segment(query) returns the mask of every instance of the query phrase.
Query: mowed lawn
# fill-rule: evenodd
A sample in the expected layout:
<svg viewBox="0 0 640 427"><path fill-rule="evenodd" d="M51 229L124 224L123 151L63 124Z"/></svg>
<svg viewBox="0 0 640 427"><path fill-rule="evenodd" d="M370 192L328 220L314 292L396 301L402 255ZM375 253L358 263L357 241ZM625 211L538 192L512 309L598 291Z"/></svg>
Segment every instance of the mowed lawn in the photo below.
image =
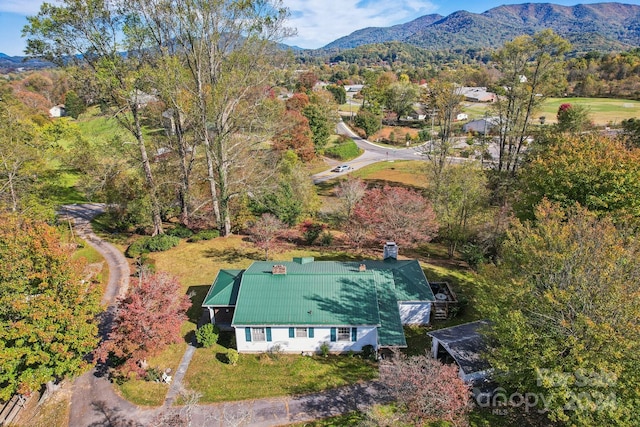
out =
<svg viewBox="0 0 640 427"><path fill-rule="evenodd" d="M306 356L287 354L240 354L237 365L230 365L226 359L227 348L218 345L208 349L198 349L194 355L184 381L186 387L202 393L201 402L206 403L253 399L316 392L361 381L374 379L378 377L377 363L364 360L355 355Z"/></svg>
<svg viewBox="0 0 640 427"><path fill-rule="evenodd" d="M534 123L538 123L539 118L545 116L545 123L556 123L556 118L558 109L561 104L566 103L584 106L587 110L591 119L595 125L602 126L610 125L615 126L620 125L621 121L626 119L640 117L640 102L632 100L608 98L583 98L572 97L568 98L549 98L544 102L540 111L535 114ZM491 114L491 104L470 103L464 102L462 111L466 112L471 120L483 117L485 113Z"/></svg>

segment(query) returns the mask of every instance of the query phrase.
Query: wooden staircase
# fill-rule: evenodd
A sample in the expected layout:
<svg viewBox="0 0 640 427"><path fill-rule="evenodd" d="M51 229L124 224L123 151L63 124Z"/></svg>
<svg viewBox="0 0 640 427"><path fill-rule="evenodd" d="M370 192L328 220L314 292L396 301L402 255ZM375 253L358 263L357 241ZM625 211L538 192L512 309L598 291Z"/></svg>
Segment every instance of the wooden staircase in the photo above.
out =
<svg viewBox="0 0 640 427"><path fill-rule="evenodd" d="M15 418L25 405L28 399L23 396L15 394L8 402L4 403L4 405L0 404L0 426L10 425Z"/></svg>

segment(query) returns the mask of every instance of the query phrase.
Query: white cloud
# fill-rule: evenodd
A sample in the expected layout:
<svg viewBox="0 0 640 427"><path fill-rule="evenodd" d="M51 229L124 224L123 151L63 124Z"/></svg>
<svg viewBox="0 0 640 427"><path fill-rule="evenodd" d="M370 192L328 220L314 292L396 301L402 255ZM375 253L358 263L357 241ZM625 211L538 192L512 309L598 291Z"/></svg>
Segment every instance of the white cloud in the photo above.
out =
<svg viewBox="0 0 640 427"><path fill-rule="evenodd" d="M284 0L283 3L291 10L291 17L287 25L297 28L298 36L284 41L285 43L306 48L318 48L360 29L368 27L384 27L407 22L421 16L431 13L438 7L429 1L411 0L325 0L321 2L312 0Z"/></svg>
<svg viewBox="0 0 640 427"><path fill-rule="evenodd" d="M22 15L33 15L37 14L40 9L40 5L45 2L42 0L2 0L0 3L0 12L5 12L14 13ZM46 0L50 3L56 3L52 1Z"/></svg>

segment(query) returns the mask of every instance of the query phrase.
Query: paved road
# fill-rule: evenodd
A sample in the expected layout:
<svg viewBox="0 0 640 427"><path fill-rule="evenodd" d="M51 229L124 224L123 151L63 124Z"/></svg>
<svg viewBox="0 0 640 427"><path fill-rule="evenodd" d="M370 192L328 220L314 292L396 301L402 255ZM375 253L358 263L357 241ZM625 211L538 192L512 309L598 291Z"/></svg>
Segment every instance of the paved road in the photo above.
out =
<svg viewBox="0 0 640 427"><path fill-rule="evenodd" d="M428 152L428 143L417 146L404 148L390 148L378 145L360 137L356 134L341 120L337 125L337 133L343 135L350 137L364 151L362 155L346 163L353 168L348 171L339 173L333 172L330 169L319 173L312 176L313 182L317 184L348 173L353 170L356 170L373 163L386 161L391 162L399 160L422 160L426 161L430 158L426 155ZM461 163L469 159L454 157L448 157L450 163ZM453 145L459 148L467 146L466 142L459 141L458 145ZM494 144L488 149L493 153L495 150Z"/></svg>

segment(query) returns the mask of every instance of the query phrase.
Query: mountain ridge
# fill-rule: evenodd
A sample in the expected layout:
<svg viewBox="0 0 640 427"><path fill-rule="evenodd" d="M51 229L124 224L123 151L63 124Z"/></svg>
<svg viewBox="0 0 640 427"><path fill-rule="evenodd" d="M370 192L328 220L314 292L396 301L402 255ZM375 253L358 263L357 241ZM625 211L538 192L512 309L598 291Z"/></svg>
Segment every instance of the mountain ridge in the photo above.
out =
<svg viewBox="0 0 640 427"><path fill-rule="evenodd" d="M441 50L465 48L496 48L519 35L532 34L546 28L550 28L560 35L575 43L575 50L581 52L595 50L599 47L618 47L622 49L640 46L640 6L614 2L612 3L580 4L573 6L564 6L551 3L528 3L497 6L482 13L474 13L462 10L443 16L435 14L423 16L409 22L388 27L370 27L355 31L328 44L318 50L334 50L349 49L363 45L396 41L406 43L429 50Z"/></svg>

